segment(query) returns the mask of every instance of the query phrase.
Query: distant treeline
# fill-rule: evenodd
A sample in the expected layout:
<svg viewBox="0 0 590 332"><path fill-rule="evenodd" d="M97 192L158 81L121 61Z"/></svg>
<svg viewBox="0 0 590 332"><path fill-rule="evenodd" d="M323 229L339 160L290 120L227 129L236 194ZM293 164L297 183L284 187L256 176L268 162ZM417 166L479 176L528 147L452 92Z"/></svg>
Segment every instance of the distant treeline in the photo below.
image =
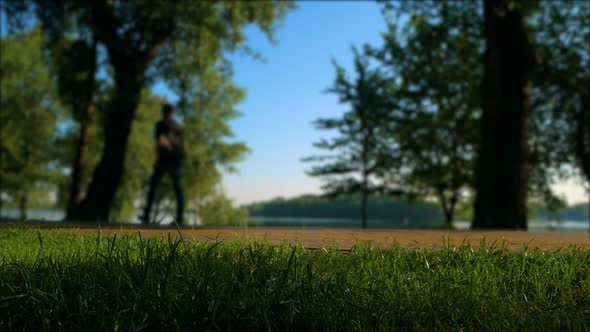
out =
<svg viewBox="0 0 590 332"><path fill-rule="evenodd" d="M329 218L356 219L360 218L359 209L361 202L360 196L342 196L335 198L311 195L304 195L290 199L278 198L268 201L251 204L246 206L251 217L280 217L303 218ZM415 226L443 226L442 216L435 204L421 201L411 202L402 201L382 196L374 196L368 200L368 219L378 220L393 224Z"/></svg>
<svg viewBox="0 0 590 332"><path fill-rule="evenodd" d="M540 208L535 215L534 219L543 220L552 220L563 221L567 220L574 221L587 221L589 217L588 214L588 203L579 203L553 211L551 211L545 208Z"/></svg>
<svg viewBox="0 0 590 332"><path fill-rule="evenodd" d="M293 198L277 198L244 206L249 212L250 217L315 218L358 219L359 215L360 196L342 196L335 198L330 198L325 196L303 195ZM368 202L369 219L384 221L393 225L424 226L443 226L443 217L437 205L433 203L421 201L410 202L383 196L371 196ZM580 203L553 211L543 207L533 208L532 219L543 220L557 220L584 221L588 220L588 203ZM461 217L470 218L460 213Z"/></svg>

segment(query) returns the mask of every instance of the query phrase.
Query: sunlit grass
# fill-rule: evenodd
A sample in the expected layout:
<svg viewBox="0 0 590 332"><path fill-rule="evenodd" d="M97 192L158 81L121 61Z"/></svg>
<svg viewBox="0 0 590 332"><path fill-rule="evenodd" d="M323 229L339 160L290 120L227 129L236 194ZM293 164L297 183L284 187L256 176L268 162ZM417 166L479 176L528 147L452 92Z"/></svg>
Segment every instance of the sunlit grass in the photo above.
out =
<svg viewBox="0 0 590 332"><path fill-rule="evenodd" d="M358 245L346 254L335 249L307 250L303 248L248 241L220 242L199 242L166 237L145 239L138 235L113 237L83 236L55 231L4 229L0 231L0 330L181 330L330 330L334 331L357 330L441 329L456 330L590 330L590 252L572 248L551 253L530 249L522 253L514 253L499 247L486 247L475 250L467 246L450 247L440 250L412 250L395 247L387 249Z"/></svg>

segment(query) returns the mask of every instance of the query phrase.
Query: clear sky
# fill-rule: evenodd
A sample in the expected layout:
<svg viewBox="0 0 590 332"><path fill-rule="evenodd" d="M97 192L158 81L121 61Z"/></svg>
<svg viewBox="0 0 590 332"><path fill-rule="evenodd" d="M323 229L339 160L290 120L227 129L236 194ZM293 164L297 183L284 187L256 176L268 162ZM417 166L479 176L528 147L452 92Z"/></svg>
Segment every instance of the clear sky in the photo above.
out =
<svg viewBox="0 0 590 332"><path fill-rule="evenodd" d="M251 202L279 196L288 197L304 193L319 193L320 181L308 176L303 172L310 166L299 159L318 153L311 144L327 134L315 130L311 122L319 117L337 116L346 110L346 105L339 105L337 97L323 92L333 83L335 73L330 58L335 58L341 65L350 68L352 64L351 46L366 43L377 44L380 40L379 32L386 29L378 4L365 1L320 2L299 2L299 8L288 15L283 26L276 33L277 45L272 45L255 29L248 30L252 46L261 51L267 63L256 62L244 57L235 57L235 81L239 85L247 88L247 99L239 107L244 116L234 122L233 127L238 137L246 141L252 150L247 160L239 165L240 173L236 175L227 175L224 182L227 193L239 203Z"/></svg>
<svg viewBox="0 0 590 332"><path fill-rule="evenodd" d="M323 93L334 81L335 73L331 62L332 58L350 71L352 66L351 45L362 46L365 42L376 46L381 43L380 34L386 27L378 4L368 1L307 1L298 3L298 8L289 14L281 28L276 33L277 45L271 45L256 27L246 30L250 45L262 53L266 61L262 63L242 55L232 56L235 73L235 82L247 90L247 99L237 107L244 115L231 123L237 138L246 142L253 152L238 166L239 174L225 174L224 187L228 195L240 204L280 197L290 197L305 193L320 193L320 181L305 174L308 165L299 159L318 153L312 146L313 142L327 134L314 129L311 122L319 117L337 116L346 110L347 105L340 105L335 95ZM587 197L582 186L573 182L557 185L556 191L566 197L570 203L584 201ZM155 92L166 93L160 86Z"/></svg>
<svg viewBox="0 0 590 332"><path fill-rule="evenodd" d="M312 146L313 142L327 135L314 129L311 122L319 117L337 116L346 110L346 105L339 105L336 95L323 93L333 82L335 74L331 61L332 57L347 69L352 67L351 45L361 46L365 43L376 44L380 42L380 32L385 30L385 24L380 12L380 8L375 2L363 1L321 2L320 1L298 2L298 8L289 14L281 28L277 30L275 37L278 43L273 45L254 27L247 30L250 46L261 52L266 61L260 62L241 55L232 56L235 73L235 83L247 89L247 99L237 107L244 115L231 123L238 140L245 141L252 151L245 160L238 165L239 174L225 174L224 185L227 194L239 203L246 203L263 200L279 196L289 197L305 193L319 193L320 181L304 174L309 165L299 160L304 157L319 153Z"/></svg>

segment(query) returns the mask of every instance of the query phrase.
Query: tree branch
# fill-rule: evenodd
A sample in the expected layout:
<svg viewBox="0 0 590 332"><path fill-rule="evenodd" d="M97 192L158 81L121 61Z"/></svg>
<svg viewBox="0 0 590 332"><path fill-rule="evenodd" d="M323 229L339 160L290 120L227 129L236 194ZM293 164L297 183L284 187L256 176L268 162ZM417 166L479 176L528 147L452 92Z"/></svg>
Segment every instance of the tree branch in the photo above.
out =
<svg viewBox="0 0 590 332"><path fill-rule="evenodd" d="M124 66L126 62L122 60L124 50L129 49L129 45L125 45L124 40L117 34L117 28L120 24L114 14L112 6L107 4L105 0L95 0L91 2L92 18L92 26L96 38L104 43L106 47L114 67Z"/></svg>

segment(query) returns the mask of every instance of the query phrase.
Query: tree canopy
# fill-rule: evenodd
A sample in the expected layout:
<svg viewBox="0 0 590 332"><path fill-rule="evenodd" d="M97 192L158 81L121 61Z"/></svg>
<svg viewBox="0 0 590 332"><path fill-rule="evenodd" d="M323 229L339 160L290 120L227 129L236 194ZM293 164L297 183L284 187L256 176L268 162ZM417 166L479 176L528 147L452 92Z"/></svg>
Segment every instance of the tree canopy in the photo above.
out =
<svg viewBox="0 0 590 332"><path fill-rule="evenodd" d="M327 91L338 95L340 103L350 105L350 110L344 113L341 118L327 119L321 118L315 121L316 128L323 130L336 130L338 135L329 140L325 139L313 144L317 148L332 152L331 155L307 157L304 161L320 163L313 166L307 173L313 176L321 176L324 180L323 188L331 196L345 194L360 193L362 198L361 211L362 228L366 228L367 216L367 198L370 193L384 192L388 190L377 176L389 170L396 155L396 141L388 140L390 127L388 100L385 96L394 82L385 78L379 71L370 68L369 58L354 49L354 63L356 78L350 79L343 68L334 62L336 77L334 85Z"/></svg>
<svg viewBox="0 0 590 332"><path fill-rule="evenodd" d="M157 80L162 80L174 89L186 89L187 82L210 70L217 71L230 66L226 58L227 52L244 51L254 56L258 55L246 45L244 29L248 24L255 24L272 40L276 24L294 5L290 2L236 2L232 1L210 2L195 2L188 6L182 3L133 1L110 1L102 0L90 2L52 1L38 1L20 3L9 3L4 9L13 17L23 17L34 12L50 42L59 42L75 36L90 36L105 52L106 65L101 68L109 74L112 89L108 96L109 100L104 109L104 132L101 158L94 171L84 197L69 218L84 220L108 219L125 170L125 162L133 123L143 89ZM61 71L60 81L72 86L75 82L65 76L72 71Z"/></svg>
<svg viewBox="0 0 590 332"><path fill-rule="evenodd" d="M53 164L55 149L53 143L53 135L62 112L57 97L56 83L48 68L48 60L42 51L43 35L38 27L28 32L2 37L0 51L0 89L1 93L0 104L0 171L0 193L2 201L8 200L18 202L21 218L26 218L26 209L38 200L49 202L48 190L52 183L62 176Z"/></svg>

